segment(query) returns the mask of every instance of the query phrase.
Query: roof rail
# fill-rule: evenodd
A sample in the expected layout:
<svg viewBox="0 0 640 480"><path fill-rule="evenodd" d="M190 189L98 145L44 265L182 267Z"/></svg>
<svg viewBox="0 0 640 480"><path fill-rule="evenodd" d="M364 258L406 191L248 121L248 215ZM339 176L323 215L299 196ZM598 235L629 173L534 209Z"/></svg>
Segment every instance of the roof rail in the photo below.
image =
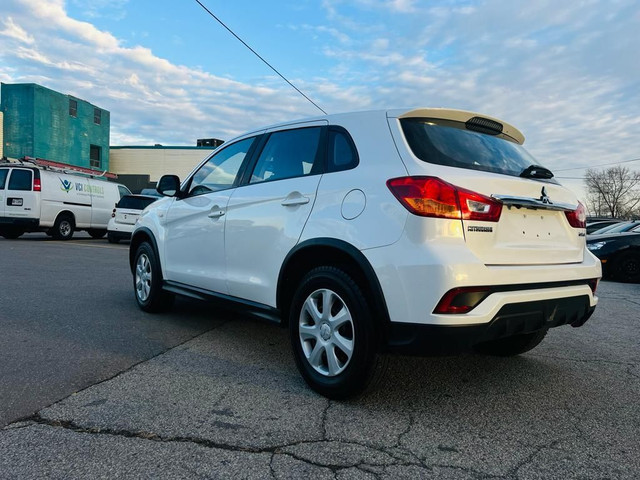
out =
<svg viewBox="0 0 640 480"><path fill-rule="evenodd" d="M9 159L5 157L0 161L0 164L21 164L23 165L28 163L44 169L66 173L78 173L90 176L96 178L101 178L114 179L118 178L117 174L106 171L107 170L101 172L89 168L38 158L25 156L19 159Z"/></svg>

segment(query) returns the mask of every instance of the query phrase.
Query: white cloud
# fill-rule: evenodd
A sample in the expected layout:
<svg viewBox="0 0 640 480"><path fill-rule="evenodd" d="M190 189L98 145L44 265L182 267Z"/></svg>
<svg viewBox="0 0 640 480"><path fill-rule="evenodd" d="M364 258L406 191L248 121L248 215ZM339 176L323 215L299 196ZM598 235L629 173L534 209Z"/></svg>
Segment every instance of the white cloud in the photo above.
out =
<svg viewBox="0 0 640 480"><path fill-rule="evenodd" d="M9 17L3 21L4 29L0 31L0 36L5 36L17 40L22 43L30 45L34 43L34 37L30 35L23 29L19 26L14 23L12 17Z"/></svg>

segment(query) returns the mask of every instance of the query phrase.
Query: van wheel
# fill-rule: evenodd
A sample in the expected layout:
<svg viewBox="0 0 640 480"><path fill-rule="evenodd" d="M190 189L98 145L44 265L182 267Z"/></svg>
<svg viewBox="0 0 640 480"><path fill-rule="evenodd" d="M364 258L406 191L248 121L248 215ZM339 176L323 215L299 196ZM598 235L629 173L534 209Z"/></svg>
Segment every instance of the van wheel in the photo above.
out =
<svg viewBox="0 0 640 480"><path fill-rule="evenodd" d="M303 278L294 296L289 315L290 338L295 360L300 373L311 388L322 395L334 399L343 399L359 394L381 377L385 369L387 358L378 355L375 323L367 300L358 285L346 272L334 267L325 266L313 269Z"/></svg>
<svg viewBox="0 0 640 480"><path fill-rule="evenodd" d="M17 229L8 229L0 231L0 236L4 237L6 239L16 239L20 237L24 232L24 231Z"/></svg>
<svg viewBox="0 0 640 480"><path fill-rule="evenodd" d="M117 244L119 241L118 237L111 233L108 233L107 235L107 239L109 243L113 244Z"/></svg>
<svg viewBox="0 0 640 480"><path fill-rule="evenodd" d="M521 354L531 350L541 343L549 330L545 329L535 332L512 336L479 344L473 348L478 353L487 355L507 357Z"/></svg>
<svg viewBox="0 0 640 480"><path fill-rule="evenodd" d="M95 239L99 239L104 237L107 233L107 231L103 229L92 229L88 230L88 232L91 237Z"/></svg>
<svg viewBox="0 0 640 480"><path fill-rule="evenodd" d="M53 228L53 237L58 240L68 240L73 237L74 229L74 221L72 216L67 214L61 214L57 218Z"/></svg>
<svg viewBox="0 0 640 480"><path fill-rule="evenodd" d="M141 243L136 252L134 264L133 281L134 291L137 303L142 310L147 312L156 313L169 310L174 302L174 295L162 289L162 276L159 262L154 249L148 242Z"/></svg>

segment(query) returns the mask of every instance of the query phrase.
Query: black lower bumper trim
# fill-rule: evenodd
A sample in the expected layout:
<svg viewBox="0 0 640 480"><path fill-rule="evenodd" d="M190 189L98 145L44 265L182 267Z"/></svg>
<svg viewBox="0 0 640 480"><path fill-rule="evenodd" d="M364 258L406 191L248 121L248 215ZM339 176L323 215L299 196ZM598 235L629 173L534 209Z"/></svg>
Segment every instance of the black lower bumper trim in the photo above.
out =
<svg viewBox="0 0 640 480"><path fill-rule="evenodd" d="M510 304L504 305L490 323L478 325L424 325L390 322L386 338L385 351L389 352L414 355L444 355L461 353L471 351L475 345L488 341L515 335L523 334L564 325L582 326L593 313L596 307L590 307L589 296L580 296Z"/></svg>
<svg viewBox="0 0 640 480"><path fill-rule="evenodd" d="M39 225L39 219L35 218L6 217L0 217L0 227L6 228L9 227L25 228L26 229L37 228Z"/></svg>

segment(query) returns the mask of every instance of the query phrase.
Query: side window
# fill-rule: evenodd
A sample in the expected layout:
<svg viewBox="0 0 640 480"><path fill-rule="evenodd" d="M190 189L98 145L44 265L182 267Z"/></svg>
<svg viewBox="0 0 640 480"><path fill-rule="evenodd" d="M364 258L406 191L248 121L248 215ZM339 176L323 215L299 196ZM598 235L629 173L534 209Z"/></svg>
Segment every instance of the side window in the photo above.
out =
<svg viewBox="0 0 640 480"><path fill-rule="evenodd" d="M225 148L215 155L200 168L192 177L189 188L189 195L194 196L226 189L233 187L238 174L250 148L255 140L255 136L235 143Z"/></svg>
<svg viewBox="0 0 640 480"><path fill-rule="evenodd" d="M9 171L8 169L0 169L0 190L4 190L6 179L7 176Z"/></svg>
<svg viewBox="0 0 640 480"><path fill-rule="evenodd" d="M303 176L317 172L312 168L320 162L317 161L322 127L311 127L275 132L270 135L262 151L251 176L250 183L255 183Z"/></svg>
<svg viewBox="0 0 640 480"><path fill-rule="evenodd" d="M356 167L359 162L358 154L352 139L344 129L332 127L329 132L328 165L328 171L333 172L351 169Z"/></svg>
<svg viewBox="0 0 640 480"><path fill-rule="evenodd" d="M32 171L28 170L20 169L14 169L11 174L9 181L8 188L10 190L27 191L31 191L32 187Z"/></svg>

